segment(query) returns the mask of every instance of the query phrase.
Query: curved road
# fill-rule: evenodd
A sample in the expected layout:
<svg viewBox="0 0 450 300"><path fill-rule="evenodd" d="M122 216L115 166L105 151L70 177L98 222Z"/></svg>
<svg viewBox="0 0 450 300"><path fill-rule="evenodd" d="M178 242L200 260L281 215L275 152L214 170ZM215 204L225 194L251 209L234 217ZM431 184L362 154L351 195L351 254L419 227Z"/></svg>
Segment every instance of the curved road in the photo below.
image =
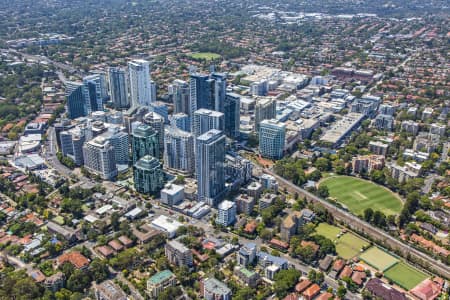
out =
<svg viewBox="0 0 450 300"><path fill-rule="evenodd" d="M280 184L290 190L306 197L307 200L323 205L328 211L332 213L335 218L343 221L350 227L358 231L363 232L376 240L378 240L388 245L393 249L399 249L404 256L410 255L427 263L426 269L430 269L435 273L446 278L450 278L450 267L410 246L391 236L382 230L335 206L332 204L301 188L289 181L279 176L266 168L262 171L273 176L277 179Z"/></svg>

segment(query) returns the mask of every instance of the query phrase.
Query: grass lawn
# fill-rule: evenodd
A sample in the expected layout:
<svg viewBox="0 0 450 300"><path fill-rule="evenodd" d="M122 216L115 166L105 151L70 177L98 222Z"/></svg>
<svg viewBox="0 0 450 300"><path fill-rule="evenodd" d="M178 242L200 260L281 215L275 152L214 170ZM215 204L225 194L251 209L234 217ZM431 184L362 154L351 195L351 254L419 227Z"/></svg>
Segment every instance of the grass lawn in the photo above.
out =
<svg viewBox="0 0 450 300"><path fill-rule="evenodd" d="M320 223L316 228L316 233L325 237L331 240L335 243L336 247L336 251L339 256L345 259L349 259L359 254L361 249L362 248L368 245L368 243L355 235L351 233L346 233L338 238L337 236L342 230L341 228L324 223Z"/></svg>
<svg viewBox="0 0 450 300"><path fill-rule="evenodd" d="M370 248L360 255L360 258L368 264L377 269L380 271L384 271L399 261L397 258L376 247L372 247Z"/></svg>
<svg viewBox="0 0 450 300"><path fill-rule="evenodd" d="M61 216L57 216L53 218L53 221L58 224L61 225L65 224L64 223L64 218Z"/></svg>
<svg viewBox="0 0 450 300"><path fill-rule="evenodd" d="M315 228L316 234L321 235L333 241L336 240L338 234L342 231L341 228L331 225L330 225L327 223L321 223Z"/></svg>
<svg viewBox="0 0 450 300"><path fill-rule="evenodd" d="M403 262L400 262L395 265L387 270L384 274L385 277L391 280L400 286L408 290L410 290L424 280L429 277L424 273L414 267L410 266Z"/></svg>
<svg viewBox="0 0 450 300"><path fill-rule="evenodd" d="M358 255L363 247L365 247L369 245L369 243L362 239L351 233L346 233L340 237L336 246L336 251L340 257L344 258L345 259L350 259Z"/></svg>
<svg viewBox="0 0 450 300"><path fill-rule="evenodd" d="M330 197L334 199L348 208L348 210L357 215L362 215L365 209L370 208L380 211L387 215L399 214L402 208L402 202L394 193L385 188L370 181L348 176L333 176L323 180L320 184L328 187Z"/></svg>
<svg viewBox="0 0 450 300"><path fill-rule="evenodd" d="M215 53L205 52L200 52L196 53L192 53L188 55L194 59L197 59L212 60L218 59L222 56L220 55Z"/></svg>

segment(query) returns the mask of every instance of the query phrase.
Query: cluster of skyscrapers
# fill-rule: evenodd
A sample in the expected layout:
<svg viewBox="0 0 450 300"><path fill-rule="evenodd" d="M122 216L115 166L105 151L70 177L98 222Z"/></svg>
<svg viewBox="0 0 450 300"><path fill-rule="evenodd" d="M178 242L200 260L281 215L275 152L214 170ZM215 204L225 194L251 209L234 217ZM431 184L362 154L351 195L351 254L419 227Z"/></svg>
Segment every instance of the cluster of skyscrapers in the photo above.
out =
<svg viewBox="0 0 450 300"><path fill-rule="evenodd" d="M155 82L151 80L149 62L145 60L136 59L129 62L127 69L116 67L109 67L106 74L101 72L84 77L82 82L66 82L66 90L68 117L71 119L89 115L95 111L102 111L106 101L111 100L113 107L117 109L125 109L131 106L136 106L140 105L147 106L156 101L156 86Z"/></svg>
<svg viewBox="0 0 450 300"><path fill-rule="evenodd" d="M165 102L156 101L156 87L150 76L149 62L144 60L133 60L128 63L128 68L110 67L106 74L100 72L85 77L81 83L67 82L66 88L68 117L77 121L79 125L65 125L57 128L57 142L63 155L71 157L77 165L84 165L87 170L97 174L106 179L113 179L121 169L132 165L135 188L142 193L157 193L163 187L165 175L162 168L172 173L194 176L197 180L197 199L211 206L217 206L226 192L226 178L241 173L249 178L246 164L241 172L240 160L226 155L226 138L236 139L240 135L240 96L227 90L227 75L220 73L203 74L191 73L189 82L177 79L169 87L169 96L173 104L173 114L168 115L168 107ZM263 98L255 106L255 131L259 133L260 153L267 158L277 159L282 157L285 140L285 125L276 121L276 103L274 99ZM117 111L106 117L104 106L108 100Z"/></svg>

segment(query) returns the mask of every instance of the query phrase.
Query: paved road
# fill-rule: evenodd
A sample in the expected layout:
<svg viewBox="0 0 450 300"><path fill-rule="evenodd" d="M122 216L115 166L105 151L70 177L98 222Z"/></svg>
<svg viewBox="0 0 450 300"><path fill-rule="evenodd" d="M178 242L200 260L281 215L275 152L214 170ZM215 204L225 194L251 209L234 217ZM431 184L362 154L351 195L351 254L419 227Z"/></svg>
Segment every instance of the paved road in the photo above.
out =
<svg viewBox="0 0 450 300"><path fill-rule="evenodd" d="M29 60L39 61L43 61L56 67L57 69L64 70L72 74L75 74L81 77L85 76L86 74L82 71L70 65L58 62L52 60L47 57L39 55L32 55L21 52L14 49L3 49L1 50L6 50L10 52L10 53L14 53L23 57Z"/></svg>
<svg viewBox="0 0 450 300"><path fill-rule="evenodd" d="M447 142L443 144L443 149L441 157L442 162L443 162L447 161L448 157L448 154L450 150L450 142Z"/></svg>
<svg viewBox="0 0 450 300"><path fill-rule="evenodd" d="M264 172L273 176L278 180L280 186L285 187L292 192L306 197L308 201L319 203L324 206L327 210L333 214L334 218L345 222L348 226L357 231L362 232L381 242L381 244L388 244L391 248L400 250L403 256L405 257L409 255L425 262L428 264L426 268L431 270L435 273L446 278L450 278L450 267L420 251L391 236L382 230L337 207L330 203L297 186L291 182L279 176L273 172L265 168Z"/></svg>
<svg viewBox="0 0 450 300"><path fill-rule="evenodd" d="M43 155L48 165L56 170L60 174L64 177L68 179L72 178L75 176L79 178L81 182L87 183L89 182L95 185L97 183L92 180L80 174L78 176L70 169L65 166L60 162L56 156L57 150L56 136L55 131L52 125L47 131L48 140L44 144L43 151L42 149Z"/></svg>
<svg viewBox="0 0 450 300"><path fill-rule="evenodd" d="M431 175L425 178L423 187L421 189L424 194L428 194L431 190L433 183L437 180L443 180L443 177L440 176L436 174L431 174Z"/></svg>
<svg viewBox="0 0 450 300"><path fill-rule="evenodd" d="M400 67L404 67L406 64L408 62L413 58L414 54L412 54L412 55L408 57L403 61L396 66L393 70L394 73L398 71ZM382 83L385 78L383 76L369 89L369 93L370 92L376 88L376 87Z"/></svg>
<svg viewBox="0 0 450 300"><path fill-rule="evenodd" d="M264 241L259 238L252 240L239 236L233 233L220 231L218 234L214 234L215 230L213 226L209 223L185 215L180 213L174 212L172 217L176 218L179 216L183 216L184 219L188 221L188 223L192 225L203 229L207 237L211 237L218 238L219 236L227 238L231 240L234 236L238 238L240 244L253 243L260 249L262 247L269 247ZM319 271L319 270L308 265L302 263L300 260L293 258L288 254L282 254L283 258L287 260L289 264L293 266L304 274L308 274L312 270ZM173 211L172 210L163 206L156 207L154 205L152 209L156 215L169 215L169 211ZM339 286L338 282L332 278L325 274L324 282L327 286L331 287L336 290ZM348 291L345 299L361 299L361 297Z"/></svg>
<svg viewBox="0 0 450 300"><path fill-rule="evenodd" d="M2 251L0 251L0 257L6 257L6 258L10 264L14 265L17 269L23 269L27 271L28 272L29 272L34 269L33 268L32 264L23 262L23 261L16 257L17 256L8 255Z"/></svg>

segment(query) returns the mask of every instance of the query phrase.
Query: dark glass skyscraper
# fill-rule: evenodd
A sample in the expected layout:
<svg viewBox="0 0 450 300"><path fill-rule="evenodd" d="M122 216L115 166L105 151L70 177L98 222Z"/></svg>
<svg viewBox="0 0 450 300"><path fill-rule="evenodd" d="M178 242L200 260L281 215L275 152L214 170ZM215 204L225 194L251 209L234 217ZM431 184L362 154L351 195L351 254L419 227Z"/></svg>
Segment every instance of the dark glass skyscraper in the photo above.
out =
<svg viewBox="0 0 450 300"><path fill-rule="evenodd" d="M224 106L225 128L225 134L231 138L235 138L239 136L240 120L240 95L232 93L227 93L225 97Z"/></svg>
<svg viewBox="0 0 450 300"><path fill-rule="evenodd" d="M87 115L87 110L85 104L83 93L83 86L81 83L71 82L66 82L66 94L67 104L68 118L73 119Z"/></svg>
<svg viewBox="0 0 450 300"><path fill-rule="evenodd" d="M83 78L83 91L86 109L87 109L87 114L90 114L95 111L102 111L104 102L107 98L106 86L106 82L105 75L101 73L90 75Z"/></svg>
<svg viewBox="0 0 450 300"><path fill-rule="evenodd" d="M198 193L198 201L204 201L211 206L216 206L225 191L225 171L224 167L225 161L225 135L219 130L213 129L199 136L196 140L196 169Z"/></svg>
<svg viewBox="0 0 450 300"><path fill-rule="evenodd" d="M164 185L164 175L161 166L160 162L155 158L149 155L146 155L138 160L133 167L133 173L135 189L139 192L148 194L155 193L162 189Z"/></svg>
<svg viewBox="0 0 450 300"><path fill-rule="evenodd" d="M159 142L158 133L153 129L149 126L145 124L141 124L133 130L131 139L132 143L132 150L133 164L137 162L141 158L147 155L158 158L159 156Z"/></svg>
<svg viewBox="0 0 450 300"><path fill-rule="evenodd" d="M129 108L130 105L128 95L126 75L126 71L122 69L114 67L108 69L109 84L111 95L111 99L113 104L116 109L120 109Z"/></svg>
<svg viewBox="0 0 450 300"><path fill-rule="evenodd" d="M214 102L214 106L212 109L217 111L224 112L224 107L226 95L226 87L227 83L226 81L227 75L224 73L212 73L210 78L214 80L214 89L213 94Z"/></svg>
<svg viewBox="0 0 450 300"><path fill-rule="evenodd" d="M192 116L193 112L199 109L203 108L210 109L214 109L213 93L214 87L214 80L210 79L209 75L195 73L197 74L191 74L190 79L190 115Z"/></svg>

